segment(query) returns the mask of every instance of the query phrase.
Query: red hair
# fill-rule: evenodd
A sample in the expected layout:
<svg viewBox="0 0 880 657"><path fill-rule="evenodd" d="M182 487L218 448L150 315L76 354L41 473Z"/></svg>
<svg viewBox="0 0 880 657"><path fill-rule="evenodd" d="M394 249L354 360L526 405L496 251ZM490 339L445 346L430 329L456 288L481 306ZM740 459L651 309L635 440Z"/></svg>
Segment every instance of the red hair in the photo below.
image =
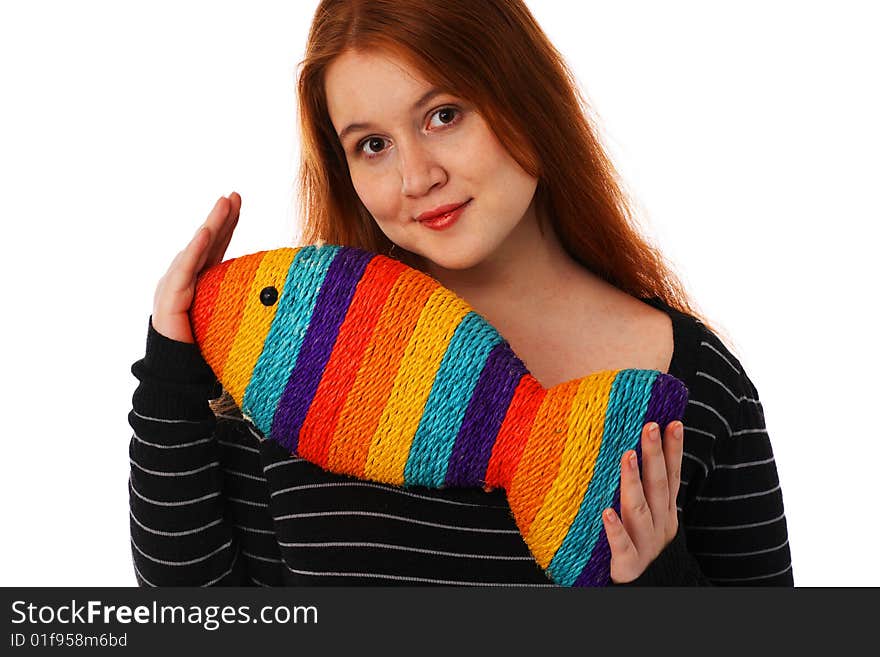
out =
<svg viewBox="0 0 880 657"><path fill-rule="evenodd" d="M716 330L695 310L682 284L658 248L642 237L618 175L598 137L596 123L573 74L521 0L322 0L315 11L297 81L301 158L299 197L304 243L327 242L387 253L392 245L361 202L351 182L347 162L327 110L324 81L326 67L344 51L377 52L400 59L420 73L425 80L473 103L504 147L525 171L538 179L534 205L540 222L548 221L569 254L592 273L636 298L659 297L669 306L700 319L710 330Z"/></svg>

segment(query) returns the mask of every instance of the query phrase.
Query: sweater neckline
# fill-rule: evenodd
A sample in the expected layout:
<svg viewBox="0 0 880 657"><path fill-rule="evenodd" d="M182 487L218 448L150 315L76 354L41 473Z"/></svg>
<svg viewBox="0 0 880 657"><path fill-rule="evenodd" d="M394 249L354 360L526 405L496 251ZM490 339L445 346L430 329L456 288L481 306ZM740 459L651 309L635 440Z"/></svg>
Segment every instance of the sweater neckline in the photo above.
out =
<svg viewBox="0 0 880 657"><path fill-rule="evenodd" d="M666 304L661 298L655 296L641 299L645 303L666 313L671 318L673 333L673 355L670 362L668 374L683 380L690 380L696 373L696 356L699 344L697 332L697 321L691 316L683 313Z"/></svg>

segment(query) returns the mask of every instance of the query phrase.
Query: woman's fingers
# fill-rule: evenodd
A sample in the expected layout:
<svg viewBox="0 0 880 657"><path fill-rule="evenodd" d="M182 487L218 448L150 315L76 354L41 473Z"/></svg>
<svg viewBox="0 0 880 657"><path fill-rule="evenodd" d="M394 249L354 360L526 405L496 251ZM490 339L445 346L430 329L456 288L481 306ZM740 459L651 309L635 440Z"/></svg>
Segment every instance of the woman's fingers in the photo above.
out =
<svg viewBox="0 0 880 657"><path fill-rule="evenodd" d="M641 546L650 544L653 538L654 530L650 507L644 493L640 476L637 456L635 450L629 450L623 454L621 462L621 489L620 506L623 525L637 549ZM643 452L643 467L645 467L645 459L647 455Z"/></svg>
<svg viewBox="0 0 880 657"><path fill-rule="evenodd" d="M167 292L178 293L187 289L191 286L197 272L198 263L202 259L210 244L212 235L208 227L204 224L197 231L185 248L175 258L165 276L164 287Z"/></svg>
<svg viewBox="0 0 880 657"><path fill-rule="evenodd" d="M211 217L210 222L214 237L204 267L211 267L221 262L232 236L233 231L236 224L241 204L241 197L233 192L228 199L223 196L222 210L217 216Z"/></svg>
<svg viewBox="0 0 880 657"><path fill-rule="evenodd" d="M680 487L681 477L681 469L683 454L683 425L679 420L670 424L667 428L665 437L663 441L663 450L666 464L669 492L669 503L668 512L677 519L677 499Z"/></svg>
<svg viewBox="0 0 880 657"><path fill-rule="evenodd" d="M198 229L187 245L175 257L157 286L154 296L152 323L155 330L169 338L185 342L193 342L188 312L192 303L197 275L207 264L211 264L210 258L219 251L221 256L231 235L230 218L240 205L240 198L231 200L221 196L215 203L204 222Z"/></svg>
<svg viewBox="0 0 880 657"><path fill-rule="evenodd" d="M237 225L240 214L241 204L241 196L234 192L229 195L231 207L229 218L224 226L224 231L219 241L220 246L218 258L218 262L222 261L229 244L232 238L233 233Z"/></svg>
<svg viewBox="0 0 880 657"><path fill-rule="evenodd" d="M198 250L200 254L193 269L195 278L203 270L207 262L212 237L208 228L203 227L201 230L208 234L208 239L204 248L199 248Z"/></svg>
<svg viewBox="0 0 880 657"><path fill-rule="evenodd" d="M637 576L638 553L635 546L621 522L620 518L610 507L603 514L606 537L612 554L612 580L616 583L630 581Z"/></svg>
<svg viewBox="0 0 880 657"><path fill-rule="evenodd" d="M642 444L643 463L642 482L645 497L649 506L653 530L657 535L665 532L666 518L669 506L669 484L667 476L667 464L661 439L659 427L654 421L643 427ZM667 426L667 439L670 435Z"/></svg>
<svg viewBox="0 0 880 657"><path fill-rule="evenodd" d="M643 428L641 447L642 465L640 473L635 449L626 451L621 459L620 518L610 509L605 510L603 517L607 537L612 553L612 578L615 582L630 581L638 576L674 536L678 528L676 500L680 484L681 461L683 453L682 424L677 421L666 425L665 437L661 440L656 423L650 423Z"/></svg>

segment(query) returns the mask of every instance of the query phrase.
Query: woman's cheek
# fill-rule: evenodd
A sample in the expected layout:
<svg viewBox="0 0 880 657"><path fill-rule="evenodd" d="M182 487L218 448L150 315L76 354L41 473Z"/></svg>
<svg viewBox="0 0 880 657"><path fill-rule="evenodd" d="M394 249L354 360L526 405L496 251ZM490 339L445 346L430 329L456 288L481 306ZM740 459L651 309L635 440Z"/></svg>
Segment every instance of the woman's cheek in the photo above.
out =
<svg viewBox="0 0 880 657"><path fill-rule="evenodd" d="M378 213L378 202L382 195L379 189L378 181L375 176L369 176L357 171L351 171L352 183L356 193L361 201L374 216Z"/></svg>

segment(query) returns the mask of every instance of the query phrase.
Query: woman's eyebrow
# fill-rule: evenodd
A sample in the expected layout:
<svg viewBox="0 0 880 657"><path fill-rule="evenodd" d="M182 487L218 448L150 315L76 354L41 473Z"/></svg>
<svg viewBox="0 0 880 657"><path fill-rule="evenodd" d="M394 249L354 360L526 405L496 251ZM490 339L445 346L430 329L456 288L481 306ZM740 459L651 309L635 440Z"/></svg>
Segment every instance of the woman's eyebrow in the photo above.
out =
<svg viewBox="0 0 880 657"><path fill-rule="evenodd" d="M445 92L442 88L432 87L415 102L412 107L413 111L417 109L429 101L436 96ZM371 129L375 127L372 123L367 122L365 123L353 123L349 125L340 132L338 136L340 141L344 141L345 137L350 133L356 130L365 129Z"/></svg>

